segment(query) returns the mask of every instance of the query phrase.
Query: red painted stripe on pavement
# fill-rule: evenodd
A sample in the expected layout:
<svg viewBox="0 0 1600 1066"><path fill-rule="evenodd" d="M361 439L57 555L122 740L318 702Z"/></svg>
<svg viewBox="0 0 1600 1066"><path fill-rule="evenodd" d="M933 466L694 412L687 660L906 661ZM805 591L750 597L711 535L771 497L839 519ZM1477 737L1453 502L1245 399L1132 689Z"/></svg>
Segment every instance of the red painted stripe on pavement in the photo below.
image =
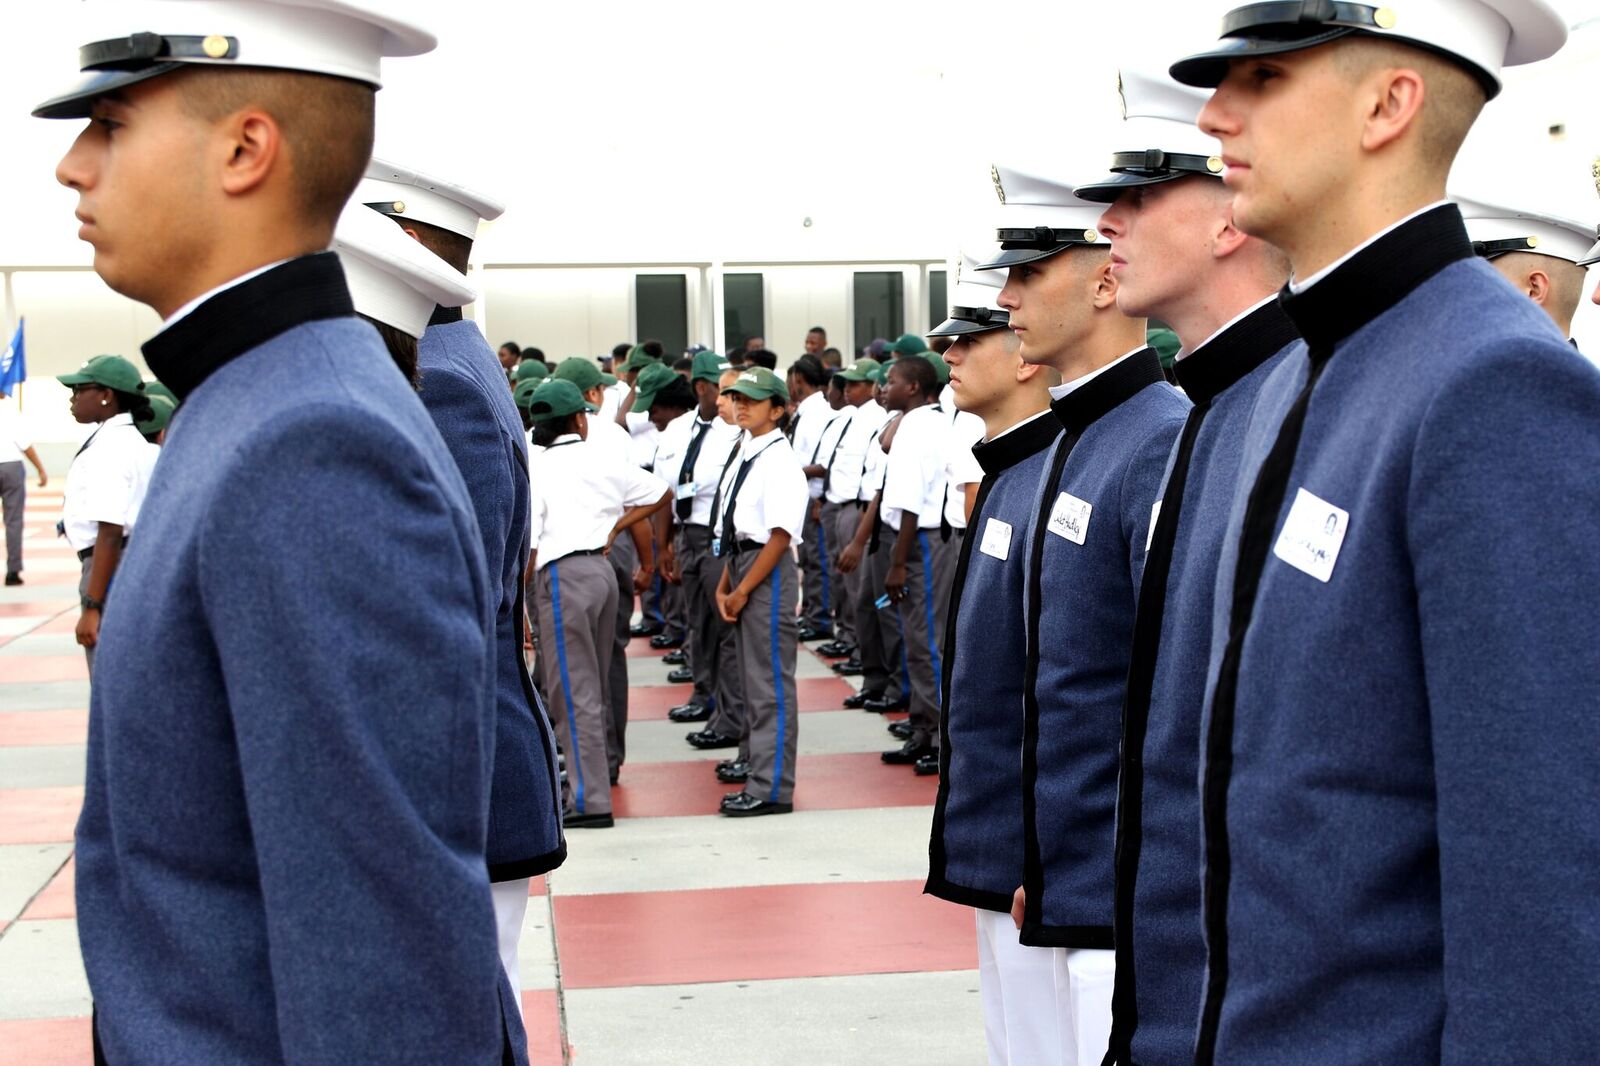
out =
<svg viewBox="0 0 1600 1066"><path fill-rule="evenodd" d="M859 754L801 755L797 761L796 810L833 810L932 805L937 791L937 778L916 776L909 767L884 765L877 753ZM716 781L713 758L690 762L626 764L621 772L621 783L613 789L613 808L619 817L657 817L717 814L722 796L739 788ZM713 754L728 758L737 753L731 749ZM892 737L885 736L885 751L895 745Z"/></svg>

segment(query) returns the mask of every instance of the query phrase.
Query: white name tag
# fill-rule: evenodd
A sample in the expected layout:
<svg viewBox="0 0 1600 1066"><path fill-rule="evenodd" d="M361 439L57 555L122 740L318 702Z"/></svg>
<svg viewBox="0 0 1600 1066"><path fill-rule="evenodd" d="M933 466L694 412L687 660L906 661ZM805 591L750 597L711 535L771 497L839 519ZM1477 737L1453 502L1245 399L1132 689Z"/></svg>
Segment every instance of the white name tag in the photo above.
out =
<svg viewBox="0 0 1600 1066"><path fill-rule="evenodd" d="M1012 525L991 517L987 519L980 543L980 549L984 554L1003 561L1008 559L1012 533Z"/></svg>
<svg viewBox="0 0 1600 1066"><path fill-rule="evenodd" d="M675 500L680 500L691 499L695 496L697 487L693 481L680 484L675 486L674 495Z"/></svg>
<svg viewBox="0 0 1600 1066"><path fill-rule="evenodd" d="M1091 504L1068 493L1062 492L1052 510L1048 525L1049 531L1078 545L1084 545L1092 510Z"/></svg>
<svg viewBox="0 0 1600 1066"><path fill-rule="evenodd" d="M1274 547L1274 553L1279 559L1324 583L1330 580L1347 530L1349 519L1348 512L1321 499L1301 487Z"/></svg>
<svg viewBox="0 0 1600 1066"><path fill-rule="evenodd" d="M1148 553L1153 545L1153 539L1156 529L1162 504L1160 499L1153 504L1147 537L1146 552Z"/></svg>

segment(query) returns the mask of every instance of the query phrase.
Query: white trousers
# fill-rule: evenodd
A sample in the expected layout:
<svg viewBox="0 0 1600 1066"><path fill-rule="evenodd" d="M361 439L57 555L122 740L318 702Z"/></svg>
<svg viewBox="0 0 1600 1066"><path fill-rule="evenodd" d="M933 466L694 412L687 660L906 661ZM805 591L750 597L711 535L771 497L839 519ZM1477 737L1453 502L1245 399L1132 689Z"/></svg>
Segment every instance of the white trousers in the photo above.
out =
<svg viewBox="0 0 1600 1066"><path fill-rule="evenodd" d="M1009 914L976 909L980 979L990 1066L1100 1066L1108 1046L1111 1023L1111 1001L1114 984L1115 952L1110 950L1025 947Z"/></svg>
<svg viewBox="0 0 1600 1066"><path fill-rule="evenodd" d="M525 878L491 884L491 893L496 922L499 956L514 994L519 1014L522 1010L519 957L519 944L529 897L530 879Z"/></svg>

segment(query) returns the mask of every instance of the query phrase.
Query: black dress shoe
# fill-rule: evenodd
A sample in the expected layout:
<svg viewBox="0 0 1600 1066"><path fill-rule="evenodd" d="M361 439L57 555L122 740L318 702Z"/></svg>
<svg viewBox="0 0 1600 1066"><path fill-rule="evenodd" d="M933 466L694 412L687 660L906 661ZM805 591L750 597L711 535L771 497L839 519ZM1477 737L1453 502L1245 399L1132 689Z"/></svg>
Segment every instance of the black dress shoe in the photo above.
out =
<svg viewBox="0 0 1600 1066"><path fill-rule="evenodd" d="M718 764L716 774L717 781L728 784L741 784L748 780L750 770L747 763L740 761L732 761Z"/></svg>
<svg viewBox="0 0 1600 1066"><path fill-rule="evenodd" d="M608 828L614 827L614 819L612 813L581 814L574 812L563 815L563 827L569 829Z"/></svg>
<svg viewBox="0 0 1600 1066"><path fill-rule="evenodd" d="M651 648L661 650L677 648L683 644L683 637L669 633L663 632L651 637L649 643Z"/></svg>
<svg viewBox="0 0 1600 1066"><path fill-rule="evenodd" d="M650 621L642 621L630 626L629 631L631 637L652 637L662 632L662 626Z"/></svg>
<svg viewBox="0 0 1600 1066"><path fill-rule="evenodd" d="M800 642L808 642L832 637L832 628L805 626L801 626L798 632L798 638Z"/></svg>
<svg viewBox="0 0 1600 1066"><path fill-rule="evenodd" d="M902 720L889 723L888 728L888 732L897 739L904 741L910 739L913 734L913 728L908 721Z"/></svg>
<svg viewBox="0 0 1600 1066"><path fill-rule="evenodd" d="M825 658L846 659L854 655L855 645L836 639L818 646L814 651Z"/></svg>
<svg viewBox="0 0 1600 1066"><path fill-rule="evenodd" d="M689 703L672 708L668 713L669 720L678 723L692 723L708 721L712 713L711 708L707 706L693 703Z"/></svg>
<svg viewBox="0 0 1600 1066"><path fill-rule="evenodd" d="M920 759L926 756L935 754L935 750L928 744L919 744L914 740L908 740L901 748L882 753L881 758L884 763L892 765L914 765Z"/></svg>
<svg viewBox="0 0 1600 1066"><path fill-rule="evenodd" d="M726 795L721 803L721 813L731 817L747 817L791 813L793 809L792 803L780 803L764 801L745 792Z"/></svg>
<svg viewBox="0 0 1600 1066"><path fill-rule="evenodd" d="M5 575L4 584L7 586L21 586L23 581L19 573L13 572L9 572Z"/></svg>
<svg viewBox="0 0 1600 1066"><path fill-rule="evenodd" d="M847 709L862 709L868 700L882 698L882 692L868 692L864 690L843 698L842 706Z"/></svg>
<svg viewBox="0 0 1600 1066"><path fill-rule="evenodd" d="M740 741L737 737L721 734L709 729L688 734L685 739L693 747L699 750L713 750L734 747L738 747Z"/></svg>
<svg viewBox="0 0 1600 1066"><path fill-rule="evenodd" d="M681 650L671 651L661 657L661 662L666 665L673 666L680 666L687 665L687 657L685 652Z"/></svg>
<svg viewBox="0 0 1600 1066"><path fill-rule="evenodd" d="M939 757L936 753L918 759L914 766L914 772L916 776L939 776L940 772Z"/></svg>
<svg viewBox="0 0 1600 1066"><path fill-rule="evenodd" d="M844 677L861 676L864 672L863 664L857 659L853 658L844 662L832 664L831 669L836 675Z"/></svg>
<svg viewBox="0 0 1600 1066"><path fill-rule="evenodd" d="M909 707L909 701L903 697L893 700L887 700L880 697L866 701L863 705L863 709L875 713L888 713L905 710Z"/></svg>
<svg viewBox="0 0 1600 1066"><path fill-rule="evenodd" d="M692 670L686 666L681 666L671 671L667 676L668 683L675 684L692 683L694 679Z"/></svg>

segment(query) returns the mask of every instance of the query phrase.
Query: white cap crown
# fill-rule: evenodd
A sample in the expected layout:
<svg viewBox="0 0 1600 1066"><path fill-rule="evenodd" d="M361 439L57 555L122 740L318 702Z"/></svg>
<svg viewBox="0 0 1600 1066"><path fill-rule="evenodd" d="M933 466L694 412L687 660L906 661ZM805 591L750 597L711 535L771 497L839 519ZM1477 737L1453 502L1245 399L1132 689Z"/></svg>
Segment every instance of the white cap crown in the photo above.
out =
<svg viewBox="0 0 1600 1066"><path fill-rule="evenodd" d="M340 254L356 311L417 338L421 338L436 307L458 307L473 302L477 295L464 276L405 233L395 223L357 202L346 207L337 224L332 249Z"/></svg>
<svg viewBox="0 0 1600 1066"><path fill-rule="evenodd" d="M355 194L354 200L384 214L435 226L474 240L481 222L498 219L506 209L501 202L459 184L375 156Z"/></svg>

